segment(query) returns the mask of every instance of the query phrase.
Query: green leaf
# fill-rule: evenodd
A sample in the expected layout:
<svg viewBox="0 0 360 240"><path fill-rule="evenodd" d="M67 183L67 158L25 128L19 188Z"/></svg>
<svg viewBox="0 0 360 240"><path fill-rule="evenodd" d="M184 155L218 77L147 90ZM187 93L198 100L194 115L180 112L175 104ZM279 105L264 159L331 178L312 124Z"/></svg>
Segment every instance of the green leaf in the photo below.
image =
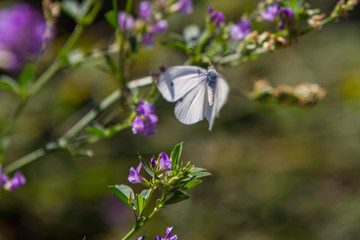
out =
<svg viewBox="0 0 360 240"><path fill-rule="evenodd" d="M24 89L23 90L27 89L29 83L32 78L35 71L35 65L33 64L29 64L23 69L19 76L18 80L20 89Z"/></svg>
<svg viewBox="0 0 360 240"><path fill-rule="evenodd" d="M213 175L212 174L208 172L199 172L192 175L196 177L194 178L201 178L209 176Z"/></svg>
<svg viewBox="0 0 360 240"><path fill-rule="evenodd" d="M180 143L176 145L173 150L171 154L172 164L172 169L176 169L175 170L178 168L179 162L182 152L182 143Z"/></svg>
<svg viewBox="0 0 360 240"><path fill-rule="evenodd" d="M4 89L5 90L9 91L15 94L17 94L19 89L18 83L12 78L4 75L5 76L1 76L0 81L0 88Z"/></svg>
<svg viewBox="0 0 360 240"><path fill-rule="evenodd" d="M142 197L146 200L149 198L150 194L151 191L148 189L143 190L141 193L140 193Z"/></svg>
<svg viewBox="0 0 360 240"><path fill-rule="evenodd" d="M178 42L163 42L162 44L167 47L177 49L182 51L186 53L191 53L193 52L192 49L189 48L185 43L177 41Z"/></svg>
<svg viewBox="0 0 360 240"><path fill-rule="evenodd" d="M117 13L113 10L110 11L105 14L105 17L106 19L113 28L116 29L118 28L117 15Z"/></svg>
<svg viewBox="0 0 360 240"><path fill-rule="evenodd" d="M124 185L111 185L113 186L109 186L109 189L121 200L126 204L130 206L133 206L132 199L134 199L134 193L130 186Z"/></svg>
<svg viewBox="0 0 360 240"><path fill-rule="evenodd" d="M137 210L139 215L141 215L144 209L145 203L144 205L145 201L141 194L138 194L136 195L137 199Z"/></svg>
<svg viewBox="0 0 360 240"><path fill-rule="evenodd" d="M184 185L183 190L186 190L194 187L201 183L202 181L198 179L195 179L188 182L188 183Z"/></svg>
<svg viewBox="0 0 360 240"><path fill-rule="evenodd" d="M155 177L155 175L149 167L144 160L140 155L139 153L138 155L140 160L143 166L146 171L151 177Z"/></svg>
<svg viewBox="0 0 360 240"><path fill-rule="evenodd" d="M167 205L176 203L187 199L191 197L187 195L184 192L180 191L176 191L172 196L165 201L166 206Z"/></svg>
<svg viewBox="0 0 360 240"><path fill-rule="evenodd" d="M93 126L88 128L87 129L88 132L98 136L102 138L106 138L110 137L108 135L107 129L105 129L105 128L98 124L97 124Z"/></svg>

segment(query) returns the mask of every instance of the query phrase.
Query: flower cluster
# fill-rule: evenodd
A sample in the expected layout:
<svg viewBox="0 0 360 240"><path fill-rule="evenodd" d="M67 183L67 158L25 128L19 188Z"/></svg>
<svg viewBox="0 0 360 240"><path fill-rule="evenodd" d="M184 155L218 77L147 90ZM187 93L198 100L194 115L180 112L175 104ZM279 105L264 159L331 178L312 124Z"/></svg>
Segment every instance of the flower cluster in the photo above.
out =
<svg viewBox="0 0 360 240"><path fill-rule="evenodd" d="M261 80L257 80L254 85L254 89L252 95L256 100L263 101L273 101L281 103L290 104L300 106L313 106L324 98L327 92L317 84L303 83L294 87L289 86L285 85L281 85L275 88L270 85L267 80L263 79Z"/></svg>
<svg viewBox="0 0 360 240"><path fill-rule="evenodd" d="M138 10L138 19L134 19L133 15L127 14L123 11L120 11L118 15L118 24L120 29L126 31L135 33L137 37L137 41L140 42L146 46L150 46L154 45L155 40L154 40L156 36L165 32L168 27L168 23L165 19L166 14L178 12L184 14L188 14L192 13L193 9L192 0L179 0L167 7L162 5L160 1L156 1L152 4L147 1L143 1L139 3Z"/></svg>
<svg viewBox="0 0 360 240"><path fill-rule="evenodd" d="M26 180L23 174L19 171L17 171L11 179L9 178L7 174L3 173L2 172L2 167L0 164L0 189L2 188L9 191L13 191L26 184Z"/></svg>
<svg viewBox="0 0 360 240"><path fill-rule="evenodd" d="M177 240L177 235L171 236L172 235L172 231L173 227L168 227L166 231L166 234L164 238L160 236L156 236L155 239L156 240ZM140 236L142 237L137 238L137 240L142 240L146 237L144 236Z"/></svg>
<svg viewBox="0 0 360 240"><path fill-rule="evenodd" d="M161 152L158 159L156 160L154 155L151 159L150 164L151 167L154 171L156 173L160 176L169 171L172 170L172 161L166 153L162 152ZM130 173L128 177L128 181L131 183L137 183L146 182L146 180L140 175L140 171L142 167L142 163L140 162L141 163L137 166L136 171L132 166L129 171Z"/></svg>
<svg viewBox="0 0 360 240"><path fill-rule="evenodd" d="M17 4L7 8L0 10L0 68L10 72L16 73L20 71L28 61L41 52L44 42L49 41L52 37L47 28L46 22L42 14L27 4Z"/></svg>
<svg viewBox="0 0 360 240"><path fill-rule="evenodd" d="M293 10L289 7L280 8L280 3L276 3L273 5L271 5L266 8L261 14L262 19L273 22L274 21L279 19L280 21L278 25L278 28L282 30L284 29L286 24L290 23L294 18L294 14Z"/></svg>
<svg viewBox="0 0 360 240"><path fill-rule="evenodd" d="M149 102L145 101L142 99L140 99L139 103L136 110L138 114L137 114L132 122L132 130L134 134L149 135L155 135L156 133L155 127L158 121L158 117L155 113L155 109L154 105Z"/></svg>

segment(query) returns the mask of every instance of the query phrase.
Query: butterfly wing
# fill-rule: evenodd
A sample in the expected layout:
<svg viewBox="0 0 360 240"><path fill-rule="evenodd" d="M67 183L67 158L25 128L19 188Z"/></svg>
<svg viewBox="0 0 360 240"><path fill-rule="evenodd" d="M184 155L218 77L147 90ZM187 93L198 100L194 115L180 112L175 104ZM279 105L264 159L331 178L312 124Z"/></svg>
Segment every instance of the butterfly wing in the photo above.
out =
<svg viewBox="0 0 360 240"><path fill-rule="evenodd" d="M229 91L229 87L222 75L218 74L215 90L214 103L212 106L208 105L206 112L206 119L208 120L209 124L209 130L211 130L213 126L216 117L220 116L219 115L220 110L225 103L226 102Z"/></svg>
<svg viewBox="0 0 360 240"><path fill-rule="evenodd" d="M202 81L204 82L198 84L192 89L182 98L180 98L175 107L175 115L178 120L184 124L193 124L204 119L204 116L207 102L206 91L207 87L206 86L206 80Z"/></svg>
<svg viewBox="0 0 360 240"><path fill-rule="evenodd" d="M158 89L162 95L167 101L172 102L178 101L179 99L183 97L193 89L205 79L207 71L202 68L194 66L177 66L168 68L165 72L161 74L158 81L157 80L157 85Z"/></svg>

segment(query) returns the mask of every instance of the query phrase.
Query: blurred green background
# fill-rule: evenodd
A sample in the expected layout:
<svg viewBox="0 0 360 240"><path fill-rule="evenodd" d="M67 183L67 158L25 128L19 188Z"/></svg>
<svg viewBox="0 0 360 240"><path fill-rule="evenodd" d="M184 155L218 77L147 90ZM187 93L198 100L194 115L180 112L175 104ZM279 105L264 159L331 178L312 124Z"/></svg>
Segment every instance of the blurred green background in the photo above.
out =
<svg viewBox="0 0 360 240"><path fill-rule="evenodd" d="M0 240L27 239L83 239L121 239L131 228L134 220L131 211L111 194L107 185L126 183L129 167L138 165L137 152L148 158L162 151L169 153L176 143L184 141L183 160L208 169L213 175L191 191L192 199L166 208L143 228L137 236L148 234L147 240L165 234L166 227L174 226L173 232L181 239L292 240L356 240L360 238L360 55L360 11L358 6L346 19L326 25L323 30L303 37L293 46L275 53L265 55L252 62L233 68L225 68L222 73L233 90L252 90L253 78L268 78L273 87L282 84L295 85L305 82L318 83L327 90L327 95L323 102L312 108L304 108L253 102L231 95L210 133L206 121L190 126L183 125L176 120L173 114L174 105L161 99L155 105L160 120L157 128L158 134L152 137L133 135L130 128L111 138L86 147L94 151L95 157L73 157L65 153L54 153L29 165L22 169L28 180L28 184L16 192L3 194L0 198ZM28 105L16 125L12 139L13 143L6 156L7 163L14 160L60 136L89 109L116 88L116 81L100 69L90 69L62 71ZM208 4L213 4L216 9L224 12L228 21L237 21L244 12L252 10L258 1L217 1L195 0L195 12L190 16L174 16L169 19L170 29L180 33L186 24L195 23L203 26ZM187 57L158 45L147 51L138 59L132 78L142 77L162 65L180 65ZM113 33L105 21L101 18L87 30L79 45L83 49L105 46L112 42ZM73 27L72 21L63 16L59 19L57 36L42 59L44 69ZM0 118L2 123L15 106L15 98L9 94L0 92ZM313 0L310 5L321 8L328 14L336 1ZM112 1L106 1L105 10L110 8Z"/></svg>

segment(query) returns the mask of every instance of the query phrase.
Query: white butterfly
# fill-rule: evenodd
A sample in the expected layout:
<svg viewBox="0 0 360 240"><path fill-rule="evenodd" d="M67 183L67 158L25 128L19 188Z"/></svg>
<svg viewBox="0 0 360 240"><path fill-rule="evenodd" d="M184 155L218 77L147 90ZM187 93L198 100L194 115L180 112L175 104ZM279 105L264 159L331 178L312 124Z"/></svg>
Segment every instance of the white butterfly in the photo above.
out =
<svg viewBox="0 0 360 240"><path fill-rule="evenodd" d="M166 71L161 74L157 82L157 86L160 92L165 99L170 102L177 102L175 108L175 117L181 122L185 124L193 124L204 119L204 115L209 123L209 130L212 129L215 119L219 114L220 110L225 103L229 92L229 87L225 79L212 68L208 70L194 66L174 66L166 69Z"/></svg>

